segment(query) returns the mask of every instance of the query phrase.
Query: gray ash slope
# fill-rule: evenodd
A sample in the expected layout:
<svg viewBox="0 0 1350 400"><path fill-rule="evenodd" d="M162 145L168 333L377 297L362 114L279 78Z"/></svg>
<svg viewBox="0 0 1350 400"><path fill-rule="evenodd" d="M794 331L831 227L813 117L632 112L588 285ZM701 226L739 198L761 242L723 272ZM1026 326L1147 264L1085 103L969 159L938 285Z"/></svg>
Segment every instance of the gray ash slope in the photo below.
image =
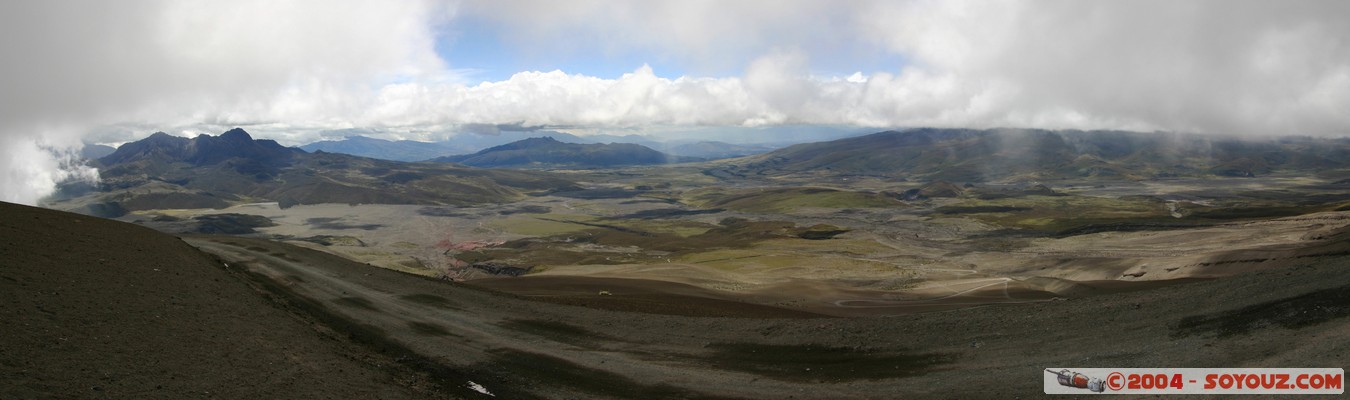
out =
<svg viewBox="0 0 1350 400"><path fill-rule="evenodd" d="M345 332L335 331L252 288L245 277L176 238L135 225L57 211L0 203L0 367L0 398L185 398L208 397L241 398L431 398L445 394L419 373L394 362L394 358L349 340Z"/></svg>

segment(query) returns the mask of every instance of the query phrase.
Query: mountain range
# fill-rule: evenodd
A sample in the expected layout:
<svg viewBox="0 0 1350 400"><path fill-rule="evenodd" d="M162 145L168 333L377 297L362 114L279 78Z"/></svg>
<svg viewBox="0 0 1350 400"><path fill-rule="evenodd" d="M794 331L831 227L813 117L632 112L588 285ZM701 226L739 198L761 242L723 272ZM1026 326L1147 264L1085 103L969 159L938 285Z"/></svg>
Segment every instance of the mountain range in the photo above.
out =
<svg viewBox="0 0 1350 400"><path fill-rule="evenodd" d="M319 141L299 147L310 152L320 151L397 161L421 161L450 156L471 154L485 149L535 137L550 137L560 142L582 144L624 143L640 145L672 155L710 159L730 158L763 153L781 147L767 144L734 144L721 141L703 140L694 141L680 140L666 142L639 135L593 135L583 137L556 131L509 131L494 135L462 134L445 141L427 142L404 140L393 141L362 136L349 136L341 140ZM91 150L96 154L101 151L111 151L100 148Z"/></svg>
<svg viewBox="0 0 1350 400"><path fill-rule="evenodd" d="M1258 138L1220 137L1188 134L1109 131L1058 131L1027 129L999 129L983 130L922 128L899 131L889 131L826 142L802 144L747 158L740 162L708 169L707 174L724 177L767 176L801 174L849 175L932 181L975 182L1004 180L1029 181L1050 179L1089 178L1138 180L1179 176L1211 176L1252 177L1280 171L1318 171L1350 167L1350 139L1325 139L1304 137Z"/></svg>
<svg viewBox="0 0 1350 400"><path fill-rule="evenodd" d="M477 134L467 133L457 135L445 141L429 142L406 140L393 141L356 135L347 137L341 140L320 141L300 146L301 149L311 152L320 151L396 161L423 161L440 157L473 153L487 148L534 137L547 135L561 141L571 143L594 143L596 142L563 132L547 131L503 131L496 134Z"/></svg>
<svg viewBox="0 0 1350 400"><path fill-rule="evenodd" d="M332 203L354 203L460 205L514 201L531 192L576 189L575 182L544 172L478 169L442 163L409 163L322 152L310 153L297 148L284 147L271 140L255 140L243 129L234 129L217 136L201 135L191 139L157 133L140 141L128 143L92 164L100 169L101 181L99 187L80 190L63 188L64 201L79 197L80 201L65 208L96 215L113 216L136 210L192 208L219 208L242 202L279 202L284 207L297 204Z"/></svg>
<svg viewBox="0 0 1350 400"><path fill-rule="evenodd" d="M640 165L648 165L700 161L701 159L668 155L641 145L628 143L590 144L565 143L549 137L537 137L497 146L470 155L442 157L431 160L437 162L452 162L476 167L497 168L580 168L585 169Z"/></svg>

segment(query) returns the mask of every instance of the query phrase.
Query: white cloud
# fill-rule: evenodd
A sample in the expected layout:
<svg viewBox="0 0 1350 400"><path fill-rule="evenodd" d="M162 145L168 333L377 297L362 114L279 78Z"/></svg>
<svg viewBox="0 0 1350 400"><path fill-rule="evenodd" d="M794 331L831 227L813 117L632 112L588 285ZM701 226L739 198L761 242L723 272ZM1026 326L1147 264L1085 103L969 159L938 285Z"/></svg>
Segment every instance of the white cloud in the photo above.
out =
<svg viewBox="0 0 1350 400"><path fill-rule="evenodd" d="M919 68L952 74L973 91L988 94L999 112L971 121L999 124L1045 124L1065 126L1106 127L1124 126L1220 133L1344 135L1350 132L1350 119L1334 109L1345 107L1350 88L1339 78L1350 66L1350 26L1339 20L1350 11L1350 3L1329 1L1272 2L1268 1L1040 1L1036 2L943 2L875 5L860 17L869 35L882 38L888 49L914 56Z"/></svg>
<svg viewBox="0 0 1350 400"><path fill-rule="evenodd" d="M223 2L152 0L110 2L106 1L0 1L0 88L0 133L8 161L1 163L0 177L6 200L31 204L51 192L56 182L72 176L87 176L87 170L63 168L62 156L80 148L79 135L100 125L127 124L168 129L175 126L251 124L293 120L302 126L342 124L331 117L365 107L361 94L389 81L437 78L448 72L434 51L435 27L449 19L452 8L428 1L283 1L249 0Z"/></svg>
<svg viewBox="0 0 1350 400"><path fill-rule="evenodd" d="M472 1L462 4L421 1L189 1L147 0L124 2L80 1L0 2L0 85L0 141L11 160L0 165L6 199L32 203L66 175L56 154L79 146L80 137L118 143L162 130L177 134L216 133L237 125L290 145L317 140L325 130L374 129L394 137L433 139L467 125L569 126L585 129L651 126L817 124L872 126L925 126L1161 129L1219 133L1347 135L1350 129L1350 40L1350 3L1337 1L902 1L648 1L640 2ZM646 65L613 80L559 71L523 71L506 80L469 85L459 78L459 60L440 60L434 51L439 28L456 26L469 18L497 28L518 51L550 56L592 47L613 54L648 54L692 72L684 77L659 77ZM906 64L890 70L859 72L845 78L817 75L816 65L839 65L859 53L890 54ZM743 71L711 76L700 71Z"/></svg>

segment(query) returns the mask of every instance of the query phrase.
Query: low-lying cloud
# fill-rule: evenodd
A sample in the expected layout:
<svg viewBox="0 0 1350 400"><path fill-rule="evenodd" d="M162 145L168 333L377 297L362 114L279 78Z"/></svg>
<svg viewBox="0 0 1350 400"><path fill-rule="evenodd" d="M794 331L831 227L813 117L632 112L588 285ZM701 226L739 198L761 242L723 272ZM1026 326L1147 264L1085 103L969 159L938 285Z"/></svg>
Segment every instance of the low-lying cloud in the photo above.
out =
<svg viewBox="0 0 1350 400"><path fill-rule="evenodd" d="M92 172L68 161L82 141L123 142L161 130L180 135L216 133L237 125L290 145L319 140L324 132L374 130L410 139L441 139L453 132L492 127L564 126L599 129L665 126L820 124L866 126L1016 127L1157 130L1207 133L1344 136L1350 128L1350 38L1350 3L1335 1L1098 1L970 2L664 1L640 3L507 1L448 3L429 1L262 1L207 2L146 0L126 2L64 1L0 3L0 84L0 143L8 157L0 165L3 200L33 204L64 179L91 179ZM653 54L690 72L687 76L660 76L641 64L621 77L603 78L565 71L522 71L503 81L477 82L470 79L473 60L443 60L436 53L437 40L468 20L489 21L519 51L560 51L595 45L612 54ZM903 62L891 68L835 73L859 53L885 54Z"/></svg>

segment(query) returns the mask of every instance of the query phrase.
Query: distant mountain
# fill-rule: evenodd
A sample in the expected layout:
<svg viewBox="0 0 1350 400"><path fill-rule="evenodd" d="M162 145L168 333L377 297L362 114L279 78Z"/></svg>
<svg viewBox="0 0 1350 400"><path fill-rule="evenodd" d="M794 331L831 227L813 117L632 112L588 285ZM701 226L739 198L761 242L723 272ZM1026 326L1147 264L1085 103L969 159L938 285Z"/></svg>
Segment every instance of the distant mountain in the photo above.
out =
<svg viewBox="0 0 1350 400"><path fill-rule="evenodd" d="M203 134L191 139L169 135L162 132L158 132L143 140L125 144L109 155L98 160L104 164L122 164L140 161L154 161L173 160L185 162L197 166L216 164L231 159L241 159L271 165L279 165L287 163L294 155L306 153L302 150L285 147L272 140L255 140L244 130L236 128L215 137Z"/></svg>
<svg viewBox="0 0 1350 400"><path fill-rule="evenodd" d="M392 141L357 135L349 136L341 140L321 141L299 146L308 152L320 151L353 155L395 161L422 161L440 157L473 153L487 148L541 135L547 135L564 142L575 143L595 143L590 140L566 133L550 131L505 131L494 134L461 133L445 141L437 142L423 142L407 140Z"/></svg>
<svg viewBox="0 0 1350 400"><path fill-rule="evenodd" d="M718 159L739 157L765 153L776 149L776 147L765 145L740 145L717 141L701 141L692 143L670 144L654 147L672 155L694 157L709 159Z"/></svg>
<svg viewBox="0 0 1350 400"><path fill-rule="evenodd" d="M395 161L420 161L438 157L474 151L462 145L450 142L423 142L407 140L392 141L361 136L351 136L339 141L322 141L312 143L299 147L309 152L321 151L325 152L346 154Z"/></svg>
<svg viewBox="0 0 1350 400"><path fill-rule="evenodd" d="M655 139L649 136L631 134L627 135L599 134L589 135L584 137L585 142L573 142L576 143L628 143L640 145L655 149L665 147L669 144L667 141ZM558 139L561 141L568 142L566 139ZM546 135L551 137L553 135Z"/></svg>
<svg viewBox="0 0 1350 400"><path fill-rule="evenodd" d="M80 152L82 158L93 160L109 155L116 151L116 147L96 144L85 144Z"/></svg>
<svg viewBox="0 0 1350 400"><path fill-rule="evenodd" d="M398 162L331 153L308 153L300 149L283 147L271 140L254 140L242 129L235 129L216 137L205 135L190 139L157 133L143 140L126 144L95 163L100 168L101 182L95 193L85 193L83 198L72 200L70 210L80 206L82 211L107 215L147 209L195 208L219 208L233 203L253 201L277 201L284 205L326 203L357 203L463 205L514 201L526 193L576 189L575 183L555 175L542 172L476 169L447 164Z"/></svg>
<svg viewBox="0 0 1350 400"><path fill-rule="evenodd" d="M644 146L629 143L587 144L565 143L549 137L540 137L527 139L483 150L475 154L437 158L431 161L458 163L471 166L495 168L601 168L621 166L663 164L695 161L699 159L668 155Z"/></svg>
<svg viewBox="0 0 1350 400"><path fill-rule="evenodd" d="M378 133L370 130L355 129L329 132L336 135L345 135L345 139L314 142L299 147L310 152L320 151L397 161L419 161L446 156L471 154L488 148L535 137L551 137L560 142L584 144L605 143L628 143L641 145L671 155L712 159L730 158L763 153L794 144L858 135L857 128L847 128L823 126L754 127L716 127L666 131L650 135L629 134L619 135L605 133L582 136L550 130L502 130L489 133L461 133L441 142L423 142L406 140L394 141L373 138L363 135Z"/></svg>
<svg viewBox="0 0 1350 400"><path fill-rule="evenodd" d="M622 135L604 134L588 135L584 138L603 143L613 142L642 144L660 150L664 144L681 144L708 141L725 142L740 145L765 145L777 148L796 144L827 141L877 132L873 129L844 126L812 125L779 125L775 126L747 127L731 126L687 127L672 127L654 130L643 135L633 134Z"/></svg>
<svg viewBox="0 0 1350 400"><path fill-rule="evenodd" d="M1283 170L1315 171L1350 167L1350 141L1293 137L1274 139L1247 139L1184 134L1107 131L1055 131L1022 129L968 130L923 128L901 131L890 131L826 142L796 145L750 158L744 163L711 169L705 172L718 177L768 176L806 173L970 182L1005 180L1024 181L1081 177L1136 180L1174 176L1256 176Z"/></svg>
<svg viewBox="0 0 1350 400"><path fill-rule="evenodd" d="M585 144L602 142L588 137L583 137L563 132L547 130L501 131L494 134L461 133L448 139L447 142L458 144L469 150L460 154L466 154L483 150L492 147L537 137L551 137L560 142Z"/></svg>

